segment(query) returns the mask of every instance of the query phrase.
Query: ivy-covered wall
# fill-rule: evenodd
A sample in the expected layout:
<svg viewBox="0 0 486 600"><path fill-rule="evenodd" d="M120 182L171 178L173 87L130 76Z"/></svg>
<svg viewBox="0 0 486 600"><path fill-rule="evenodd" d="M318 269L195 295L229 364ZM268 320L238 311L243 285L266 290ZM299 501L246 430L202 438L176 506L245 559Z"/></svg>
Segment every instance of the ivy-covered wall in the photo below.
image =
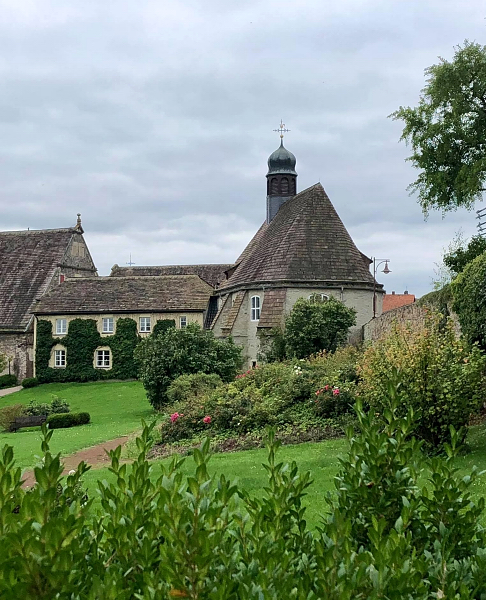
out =
<svg viewBox="0 0 486 600"><path fill-rule="evenodd" d="M96 321L91 319L75 319L69 322L68 331L66 335L56 337L52 336L52 322L45 320L39 320L37 324L36 347L35 361L37 378L43 383L50 382L64 382L73 381L78 382L93 381L103 379L128 379L137 377L137 372L133 358L133 352L140 339L137 330L137 324L133 319L121 318L116 321L116 332L109 336L103 336L98 332ZM110 347L112 355L112 369L94 368L93 363L95 350L99 347ZM62 345L66 350L66 368L53 368L49 366L52 348L57 344Z"/></svg>

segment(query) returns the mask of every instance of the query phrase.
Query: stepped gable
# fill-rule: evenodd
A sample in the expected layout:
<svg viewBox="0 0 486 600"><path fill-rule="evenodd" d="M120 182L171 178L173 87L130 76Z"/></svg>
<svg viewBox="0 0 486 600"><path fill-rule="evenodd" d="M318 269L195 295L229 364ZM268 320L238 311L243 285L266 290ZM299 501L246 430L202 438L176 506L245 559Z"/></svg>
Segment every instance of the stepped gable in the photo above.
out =
<svg viewBox="0 0 486 600"><path fill-rule="evenodd" d="M232 289L257 283L298 282L324 282L335 285L345 283L363 284L368 287L373 284L373 277L369 271L370 260L357 249L321 184L319 183L303 191L286 201L280 208L274 219L266 226L261 227L241 256L241 260L228 280L222 283L221 289Z"/></svg>
<svg viewBox="0 0 486 600"><path fill-rule="evenodd" d="M32 311L36 314L78 314L161 312L203 311L207 309L210 296L213 291L212 287L196 275L181 275L179 276L101 277L91 278L75 278L67 279L60 285L42 297Z"/></svg>
<svg viewBox="0 0 486 600"><path fill-rule="evenodd" d="M218 286L220 282L226 279L225 272L230 269L234 265L228 264L205 264L201 265L177 265L121 267L117 265L113 265L110 277L141 276L165 276L196 275L214 288Z"/></svg>
<svg viewBox="0 0 486 600"><path fill-rule="evenodd" d="M78 235L79 231L75 228L63 228L65 229L14 231L0 232L0 330L25 330L32 317L30 310L33 304L47 289L57 267L61 265L62 261L73 235Z"/></svg>

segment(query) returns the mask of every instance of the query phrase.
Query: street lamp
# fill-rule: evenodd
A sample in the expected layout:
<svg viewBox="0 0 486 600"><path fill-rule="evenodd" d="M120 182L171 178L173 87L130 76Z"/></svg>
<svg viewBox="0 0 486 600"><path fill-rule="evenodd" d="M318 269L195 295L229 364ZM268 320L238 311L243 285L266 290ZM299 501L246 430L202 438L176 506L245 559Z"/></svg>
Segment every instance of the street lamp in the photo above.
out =
<svg viewBox="0 0 486 600"><path fill-rule="evenodd" d="M373 294L373 318L377 317L376 316L376 278L377 270L381 264L385 263L385 266L382 272L385 274L389 274L392 271L388 267L388 262L390 262L390 259L382 259L374 257L373 259L374 271Z"/></svg>

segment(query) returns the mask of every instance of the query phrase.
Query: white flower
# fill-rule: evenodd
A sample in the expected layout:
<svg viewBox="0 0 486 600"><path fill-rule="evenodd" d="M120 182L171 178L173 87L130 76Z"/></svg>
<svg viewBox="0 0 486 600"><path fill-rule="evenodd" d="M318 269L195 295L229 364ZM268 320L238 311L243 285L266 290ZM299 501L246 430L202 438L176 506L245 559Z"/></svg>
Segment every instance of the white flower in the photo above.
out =
<svg viewBox="0 0 486 600"><path fill-rule="evenodd" d="M76 471L72 469L72 470L69 471L68 475L74 475Z"/></svg>

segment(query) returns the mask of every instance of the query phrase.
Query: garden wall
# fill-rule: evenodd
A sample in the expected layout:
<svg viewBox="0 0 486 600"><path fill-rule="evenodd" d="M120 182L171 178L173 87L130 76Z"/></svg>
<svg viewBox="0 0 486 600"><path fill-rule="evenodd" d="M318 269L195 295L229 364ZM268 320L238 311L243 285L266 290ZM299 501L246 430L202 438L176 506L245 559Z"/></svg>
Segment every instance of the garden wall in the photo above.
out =
<svg viewBox="0 0 486 600"><path fill-rule="evenodd" d="M396 322L401 325L405 324L420 325L424 324L427 309L415 303L393 309L382 314L382 315L371 320L363 326L363 337L364 341L373 341L385 336L390 333L394 323Z"/></svg>

